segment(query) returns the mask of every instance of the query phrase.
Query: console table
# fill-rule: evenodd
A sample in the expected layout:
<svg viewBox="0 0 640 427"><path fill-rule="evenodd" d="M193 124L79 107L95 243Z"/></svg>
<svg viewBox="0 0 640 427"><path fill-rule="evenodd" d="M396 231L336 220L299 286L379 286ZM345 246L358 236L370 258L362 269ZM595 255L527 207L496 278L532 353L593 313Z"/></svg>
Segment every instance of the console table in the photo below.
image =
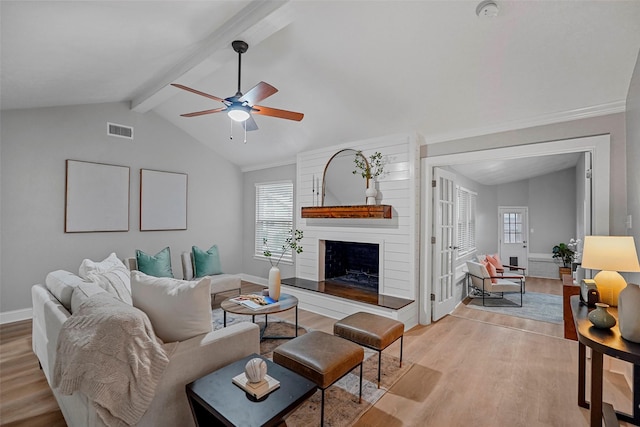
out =
<svg viewBox="0 0 640 427"><path fill-rule="evenodd" d="M601 427L604 414L605 426L618 424L618 419L640 426L640 344L625 340L621 337L618 325L608 330L598 329L594 327L588 319L589 308L580 302L579 296L570 296L570 302L579 343L578 366L579 371L578 384L578 405L585 408L590 409L590 427ZM631 415L615 411L612 405L602 402L603 380L603 354L633 363L633 414ZM592 348L590 404L586 399L585 394L586 346ZM617 309L611 307L608 311L617 318Z"/></svg>

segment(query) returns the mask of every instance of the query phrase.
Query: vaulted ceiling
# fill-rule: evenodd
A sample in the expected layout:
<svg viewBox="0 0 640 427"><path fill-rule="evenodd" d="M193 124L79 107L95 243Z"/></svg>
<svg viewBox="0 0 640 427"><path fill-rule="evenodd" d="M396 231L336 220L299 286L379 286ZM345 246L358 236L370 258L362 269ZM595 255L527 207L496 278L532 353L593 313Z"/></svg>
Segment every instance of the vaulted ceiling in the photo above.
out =
<svg viewBox="0 0 640 427"><path fill-rule="evenodd" d="M640 46L640 1L498 1L499 16L487 20L476 16L477 1L312 1L233 1L1 1L0 10L2 44L0 101L3 109L12 109L127 101L140 114L157 113L242 168L290 162L301 151L400 132L420 132L428 142L482 133L486 129L516 127L522 123L551 121L566 117L622 111ZM264 80L280 90L259 104L305 113L301 123L257 115L258 131L248 133L246 145L241 127L236 126L230 141L230 120L224 113L191 118L179 117L183 113L220 107L220 103L169 86L174 81L223 98L234 95L237 83L237 56L230 46L235 38L249 42L249 51L243 56L242 91Z"/></svg>

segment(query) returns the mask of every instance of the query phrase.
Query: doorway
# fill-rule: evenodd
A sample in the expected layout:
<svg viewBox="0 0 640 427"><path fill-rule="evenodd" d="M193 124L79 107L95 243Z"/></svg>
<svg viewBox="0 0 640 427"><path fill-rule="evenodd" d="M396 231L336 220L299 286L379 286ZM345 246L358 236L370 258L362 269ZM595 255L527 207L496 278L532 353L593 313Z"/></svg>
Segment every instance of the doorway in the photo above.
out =
<svg viewBox="0 0 640 427"><path fill-rule="evenodd" d="M529 254L528 245L529 236L528 217L528 207L510 207L500 206L498 209L498 217L499 225L498 229L499 255L502 262L504 264L528 268L528 258Z"/></svg>
<svg viewBox="0 0 640 427"><path fill-rule="evenodd" d="M596 234L609 234L609 225L610 134L509 147L422 158L422 172L423 187L421 214L421 246L420 299L419 324L430 324L434 318L432 296L434 290L433 271L435 259L434 254L436 248L432 242L436 232L434 225L434 211L435 190L431 185L434 168L439 167L487 162L497 159L514 159L543 156L558 154L588 152L592 160L591 218L592 232Z"/></svg>

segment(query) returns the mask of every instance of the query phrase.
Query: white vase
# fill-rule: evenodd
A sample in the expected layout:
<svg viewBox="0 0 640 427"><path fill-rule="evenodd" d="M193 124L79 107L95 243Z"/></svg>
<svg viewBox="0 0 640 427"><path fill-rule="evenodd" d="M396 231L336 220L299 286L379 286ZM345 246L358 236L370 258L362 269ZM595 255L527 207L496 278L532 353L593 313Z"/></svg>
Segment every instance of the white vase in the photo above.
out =
<svg viewBox="0 0 640 427"><path fill-rule="evenodd" d="M376 203L377 189L372 185L371 187L367 188L365 192L366 196L366 204L369 205L376 205Z"/></svg>
<svg viewBox="0 0 640 427"><path fill-rule="evenodd" d="M272 266L269 272L269 297L277 301L278 301L280 296L281 280L281 276L279 268L276 266Z"/></svg>
<svg viewBox="0 0 640 427"><path fill-rule="evenodd" d="M618 303L618 319L621 336L625 339L636 343L640 343L640 285L629 283L625 288L620 291Z"/></svg>

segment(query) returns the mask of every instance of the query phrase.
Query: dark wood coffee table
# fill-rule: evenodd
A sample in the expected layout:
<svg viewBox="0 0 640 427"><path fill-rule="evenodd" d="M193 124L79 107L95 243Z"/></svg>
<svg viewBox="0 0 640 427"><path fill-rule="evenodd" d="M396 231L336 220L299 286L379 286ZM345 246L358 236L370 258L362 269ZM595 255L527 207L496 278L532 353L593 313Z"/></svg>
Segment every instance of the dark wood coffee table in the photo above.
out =
<svg viewBox="0 0 640 427"><path fill-rule="evenodd" d="M299 375L268 360L263 358L267 364L267 374L280 381L280 387L259 400L255 399L246 393L239 387L232 383L232 378L242 372L247 362L251 359L260 356L253 354L194 381L186 385L186 392L197 427L224 425L222 426L277 426L285 416L291 412L314 393L317 388L316 384Z"/></svg>
<svg viewBox="0 0 640 427"><path fill-rule="evenodd" d="M261 340L268 339L292 339L298 336L298 299L294 296L287 294L281 293L280 298L277 304L271 305L255 310L230 300L236 297L227 298L220 304L223 311L223 326L226 327L227 312L243 315L251 315L253 324L257 315L265 315L264 327L260 331L260 336ZM295 336L265 336L264 334L268 324L268 315L289 310L295 308Z"/></svg>

